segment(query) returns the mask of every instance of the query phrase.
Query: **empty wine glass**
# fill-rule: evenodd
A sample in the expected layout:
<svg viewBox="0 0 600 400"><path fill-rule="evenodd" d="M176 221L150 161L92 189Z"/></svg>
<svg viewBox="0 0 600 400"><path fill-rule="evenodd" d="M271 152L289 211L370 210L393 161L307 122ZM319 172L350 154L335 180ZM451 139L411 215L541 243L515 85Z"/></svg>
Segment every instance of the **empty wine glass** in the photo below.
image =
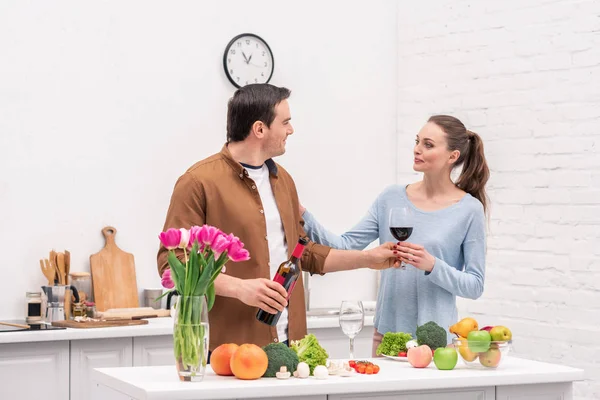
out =
<svg viewBox="0 0 600 400"><path fill-rule="evenodd" d="M361 331L364 325L364 309L361 301L343 301L340 307L339 316L339 324L344 334L350 338L350 360L354 359L354 339Z"/></svg>
<svg viewBox="0 0 600 400"><path fill-rule="evenodd" d="M408 207L404 206L405 207L395 207L390 209L389 220L389 226L390 232L394 238L400 242L406 241L411 236L413 229L412 213ZM406 264L403 260L399 269L406 269Z"/></svg>

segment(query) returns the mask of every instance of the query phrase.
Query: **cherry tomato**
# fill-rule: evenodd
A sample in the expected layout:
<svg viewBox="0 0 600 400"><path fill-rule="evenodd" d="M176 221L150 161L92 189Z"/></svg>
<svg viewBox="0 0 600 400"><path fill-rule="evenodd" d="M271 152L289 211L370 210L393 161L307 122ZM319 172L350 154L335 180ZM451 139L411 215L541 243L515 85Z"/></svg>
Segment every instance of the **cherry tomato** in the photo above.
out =
<svg viewBox="0 0 600 400"><path fill-rule="evenodd" d="M375 364L374 366L373 364L373 373L376 374L380 371L380 367L379 366Z"/></svg>
<svg viewBox="0 0 600 400"><path fill-rule="evenodd" d="M358 370L357 372L361 374L365 374L366 370L366 366L363 364L359 366L358 365Z"/></svg>
<svg viewBox="0 0 600 400"><path fill-rule="evenodd" d="M370 365L366 367L365 372L365 373L370 375L373 374L373 367L374 366Z"/></svg>
<svg viewBox="0 0 600 400"><path fill-rule="evenodd" d="M405 352L399 352L398 355L400 357L406 357L407 355L407 353Z"/></svg>
<svg viewBox="0 0 600 400"><path fill-rule="evenodd" d="M352 361L349 361L348 365L353 368L356 366L356 362L354 360L350 360Z"/></svg>

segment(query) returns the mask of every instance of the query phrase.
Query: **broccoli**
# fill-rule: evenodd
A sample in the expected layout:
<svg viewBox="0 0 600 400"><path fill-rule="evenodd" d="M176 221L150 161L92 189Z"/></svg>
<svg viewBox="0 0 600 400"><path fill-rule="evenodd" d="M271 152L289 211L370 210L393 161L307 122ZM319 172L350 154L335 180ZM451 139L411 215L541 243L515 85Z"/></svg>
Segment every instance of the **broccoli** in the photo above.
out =
<svg viewBox="0 0 600 400"><path fill-rule="evenodd" d="M268 367L263 377L276 377L276 373L280 371L280 366L286 366L288 371L292 373L296 371L299 360L296 352L283 343L270 343L263 347L263 349L266 353L268 358Z"/></svg>
<svg viewBox="0 0 600 400"><path fill-rule="evenodd" d="M429 322L417 327L416 333L418 345L427 345L433 350L442 347L446 347L447 343L447 334L446 330L433 321L429 321Z"/></svg>
<svg viewBox="0 0 600 400"><path fill-rule="evenodd" d="M412 338L411 334L402 332L388 332L384 334L382 341L377 348L376 353L378 355L398 356L398 353L407 351L406 344Z"/></svg>
<svg viewBox="0 0 600 400"><path fill-rule="evenodd" d="M316 337L314 334L307 334L302 340L296 340L291 342L291 347L297 354L300 362L304 362L309 365L310 375L312 375L316 366L321 365L325 366L327 359L329 356L326 350L320 346Z"/></svg>

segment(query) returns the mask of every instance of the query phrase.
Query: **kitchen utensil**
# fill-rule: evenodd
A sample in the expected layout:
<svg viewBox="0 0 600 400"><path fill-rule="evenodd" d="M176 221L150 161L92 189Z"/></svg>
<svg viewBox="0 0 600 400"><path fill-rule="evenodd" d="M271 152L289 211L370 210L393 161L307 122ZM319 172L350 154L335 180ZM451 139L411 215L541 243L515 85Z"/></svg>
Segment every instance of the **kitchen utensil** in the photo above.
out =
<svg viewBox="0 0 600 400"><path fill-rule="evenodd" d="M3 322L7 322L11 324L10 326L0 324L0 337L4 333L20 332L39 331L61 330L65 330L67 328L59 327L55 327L49 324L43 323L28 323L23 319L16 319L12 320L1 321ZM11 325L17 325L16 327Z"/></svg>
<svg viewBox="0 0 600 400"><path fill-rule="evenodd" d="M140 308L118 309L110 309L103 312L98 312L97 314L100 318L105 319L126 319L159 317L166 317L170 316L170 310L166 310L162 309L160 310L154 309L150 307L138 307Z"/></svg>
<svg viewBox="0 0 600 400"><path fill-rule="evenodd" d="M49 323L54 321L65 320L66 316L65 311L65 294L67 293L67 289L72 289L76 302L79 302L79 296L76 288L72 286L58 285L54 286L42 286L43 291L47 299L47 306L46 310L45 321Z"/></svg>
<svg viewBox="0 0 600 400"><path fill-rule="evenodd" d="M91 328L114 327L127 326L140 325L144 325L148 324L148 320L125 320L103 321L85 321L79 322L72 320L67 321L63 320L61 321L56 321L52 322L53 327L54 326L72 328Z"/></svg>
<svg viewBox="0 0 600 400"><path fill-rule="evenodd" d="M57 266L60 274L59 277L59 283L62 285L66 285L65 268L64 253L58 252L57 255Z"/></svg>
<svg viewBox="0 0 600 400"><path fill-rule="evenodd" d="M104 311L111 308L138 307L139 303L134 259L133 255L122 250L115 244L115 236L117 231L114 227L108 226L101 229L106 241L104 248L97 253L90 256L90 264L94 294L94 298L96 305L98 311Z"/></svg>
<svg viewBox="0 0 600 400"><path fill-rule="evenodd" d="M70 257L70 252L67 250L64 251L65 271L65 279L68 279L70 272L70 266L71 262ZM71 283L67 281L64 283L68 284Z"/></svg>
<svg viewBox="0 0 600 400"><path fill-rule="evenodd" d="M25 329L29 329L30 327L29 325L19 324L4 322L0 321L0 325L8 326Z"/></svg>
<svg viewBox="0 0 600 400"><path fill-rule="evenodd" d="M51 264L49 259L45 259L42 261L44 261L45 269L49 272L47 272L49 277L51 273L52 275L52 280L51 284L49 281L49 286L51 286L56 283L57 283L57 277L56 279L57 271Z"/></svg>
<svg viewBox="0 0 600 400"><path fill-rule="evenodd" d="M48 285L53 285L54 283L55 275L55 271L51 266L48 260L44 259L40 259L40 266L42 271L48 282Z"/></svg>
<svg viewBox="0 0 600 400"><path fill-rule="evenodd" d="M60 279L60 272L57 265L57 255L55 251L51 249L49 256L49 258L50 264L55 271L56 274L55 279L55 284L61 284Z"/></svg>

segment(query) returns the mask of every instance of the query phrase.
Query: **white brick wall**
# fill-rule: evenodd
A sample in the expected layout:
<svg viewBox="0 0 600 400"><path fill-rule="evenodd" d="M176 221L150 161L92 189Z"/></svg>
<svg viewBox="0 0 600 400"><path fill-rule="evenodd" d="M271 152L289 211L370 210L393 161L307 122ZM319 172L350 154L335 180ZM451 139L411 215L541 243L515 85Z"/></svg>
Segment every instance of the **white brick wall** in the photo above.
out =
<svg viewBox="0 0 600 400"><path fill-rule="evenodd" d="M488 249L485 294L477 301L459 300L461 314L474 316L483 324L505 324L514 332L514 352L520 356L585 368L588 380L575 386L576 399L600 399L600 217L600 1L596 0L509 0L498 2L437 0L425 2L399 3L399 86L398 90L399 182L413 181L416 176L411 169L411 152L414 135L431 113L449 113L462 119L468 127L482 135L492 173L489 188L492 205Z"/></svg>

